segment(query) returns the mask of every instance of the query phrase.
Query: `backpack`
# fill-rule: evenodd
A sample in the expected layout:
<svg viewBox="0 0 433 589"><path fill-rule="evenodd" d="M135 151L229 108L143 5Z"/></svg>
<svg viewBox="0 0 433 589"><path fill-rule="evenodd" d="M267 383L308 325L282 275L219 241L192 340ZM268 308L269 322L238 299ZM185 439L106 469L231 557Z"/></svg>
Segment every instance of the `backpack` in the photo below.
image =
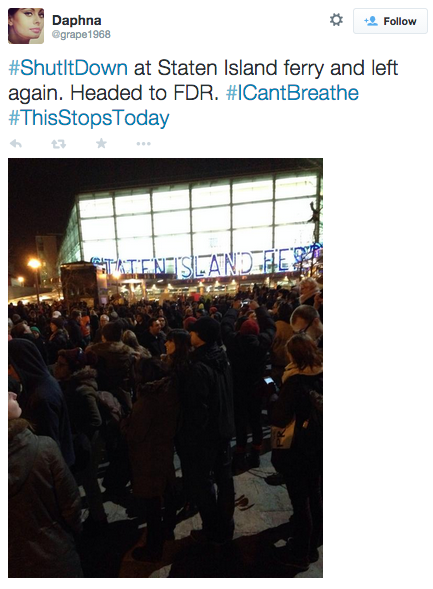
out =
<svg viewBox="0 0 433 589"><path fill-rule="evenodd" d="M113 427L118 428L120 423L124 416L122 408L120 403L113 394L107 391L96 391L96 395L98 406L103 422L106 427Z"/></svg>

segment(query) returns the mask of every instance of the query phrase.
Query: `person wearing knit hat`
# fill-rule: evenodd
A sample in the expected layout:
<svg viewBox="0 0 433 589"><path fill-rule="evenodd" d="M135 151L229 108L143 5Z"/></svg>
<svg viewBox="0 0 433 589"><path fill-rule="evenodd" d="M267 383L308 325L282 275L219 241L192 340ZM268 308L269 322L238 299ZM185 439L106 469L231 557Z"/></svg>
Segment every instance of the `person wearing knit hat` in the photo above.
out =
<svg viewBox="0 0 433 589"><path fill-rule="evenodd" d="M230 440L234 433L233 398L231 369L226 354L217 344L220 328L219 323L207 315L192 323L191 328L191 340L194 350L190 355L190 371L181 400L183 412L182 425L179 435L185 451L184 456L188 468L192 499L197 504L202 521L202 530L191 530L191 537L198 541L209 541L220 544L226 543L233 538L234 528L234 486L232 473L230 468L231 454Z"/></svg>
<svg viewBox="0 0 433 589"><path fill-rule="evenodd" d="M30 328L33 333L34 333L35 337L40 337L41 335L41 333L38 327L34 326L33 326Z"/></svg>
<svg viewBox="0 0 433 589"><path fill-rule="evenodd" d="M217 312L218 312L218 311L217 307L213 306L211 306L209 311L210 315L212 315Z"/></svg>
<svg viewBox="0 0 433 589"><path fill-rule="evenodd" d="M58 318L62 317L61 313L58 311L54 311L52 314L51 318L53 319L54 318Z"/></svg>
<svg viewBox="0 0 433 589"><path fill-rule="evenodd" d="M192 316L189 316L184 319L183 324L184 329L188 331L191 331L191 327L197 320L196 318Z"/></svg>
<svg viewBox="0 0 433 589"><path fill-rule="evenodd" d="M62 318L52 318L50 321L51 336L50 337L46 344L48 360L48 365L54 365L57 361L57 354L60 349L66 349L70 347L69 342L69 337L64 327L64 322Z"/></svg>
<svg viewBox="0 0 433 589"><path fill-rule="evenodd" d="M216 343L220 334L220 327L217 321L212 318L208 316L204 316L199 319L191 325L189 331L191 332L195 332L202 341L207 344L212 344Z"/></svg>
<svg viewBox="0 0 433 589"><path fill-rule="evenodd" d="M260 332L260 330L259 326L257 322L251 319L247 319L247 320L243 322L241 326L239 331L240 335L254 335L258 336Z"/></svg>
<svg viewBox="0 0 433 589"><path fill-rule="evenodd" d="M261 422L261 411L262 405L261 386L265 372L267 358L276 330L274 321L264 306L259 307L256 301L251 302L250 309L256 312L257 321L243 317L239 321L238 317L242 302L238 300L233 302L233 308L228 310L221 322L222 337L232 366L234 386L234 402L236 433L236 447L233 459L233 472L239 473L252 468L257 468L260 464L260 452L263 439L263 434ZM246 451L249 424L252 432L252 447L247 460Z"/></svg>

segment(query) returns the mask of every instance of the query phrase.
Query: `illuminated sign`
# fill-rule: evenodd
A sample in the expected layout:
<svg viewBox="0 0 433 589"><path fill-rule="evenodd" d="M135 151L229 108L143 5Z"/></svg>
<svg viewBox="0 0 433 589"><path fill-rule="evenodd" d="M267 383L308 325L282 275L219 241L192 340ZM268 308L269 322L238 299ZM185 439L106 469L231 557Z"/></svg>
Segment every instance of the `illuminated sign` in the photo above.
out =
<svg viewBox="0 0 433 589"><path fill-rule="evenodd" d="M109 275L115 271L125 274L175 274L178 279L205 278L213 278L227 276L246 275L254 273L274 273L292 271L295 264L312 257L324 246L320 242L309 245L289 248L272 248L256 252L247 251L190 256L184 256L161 258L140 258L116 259L93 256L90 262L96 265L105 265Z"/></svg>

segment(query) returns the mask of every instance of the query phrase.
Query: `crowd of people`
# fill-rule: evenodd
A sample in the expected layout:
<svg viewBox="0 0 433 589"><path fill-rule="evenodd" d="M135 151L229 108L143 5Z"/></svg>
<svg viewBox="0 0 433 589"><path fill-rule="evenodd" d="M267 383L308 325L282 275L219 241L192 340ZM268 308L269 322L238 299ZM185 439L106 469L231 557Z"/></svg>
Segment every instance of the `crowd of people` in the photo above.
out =
<svg viewBox="0 0 433 589"><path fill-rule="evenodd" d="M147 519L146 544L132 551L135 560L160 562L166 541L174 540L178 503L174 457L175 451L181 461L183 512L200 514L203 528L190 532L194 541L223 546L233 540L235 497L233 476L259 466L263 447L263 412L272 427L272 464L288 491L293 510L292 533L285 546L275 550L275 557L283 564L305 571L317 558L322 535L323 289L313 278L307 278L291 289L258 287L238 295L151 303L145 300L133 305L115 303L90 309L84 302L69 310L63 304L9 305L9 577L83 577L76 541L80 534L102 534L108 524L97 470L102 461L108 464L101 486L115 499L131 491ZM83 524L78 484L85 492L89 514ZM249 431L252 435L252 445L247 444Z"/></svg>

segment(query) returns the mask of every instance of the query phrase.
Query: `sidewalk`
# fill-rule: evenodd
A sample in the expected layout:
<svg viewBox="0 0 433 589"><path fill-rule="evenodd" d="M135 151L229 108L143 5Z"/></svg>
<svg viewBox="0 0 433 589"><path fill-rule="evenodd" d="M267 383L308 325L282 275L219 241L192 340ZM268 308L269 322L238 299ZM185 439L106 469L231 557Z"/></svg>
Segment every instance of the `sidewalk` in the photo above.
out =
<svg viewBox="0 0 433 589"><path fill-rule="evenodd" d="M319 561L311 565L308 571L302 572L282 566L272 557L272 545L283 545L288 535L288 520L292 512L285 486L269 486L264 479L275 471L270 463L271 452L267 451L261 458L261 467L235 477L236 506L235 511L235 533L233 542L221 547L197 544L190 536L190 530L201 528L201 520L198 514L178 524L175 531L175 541L167 542L164 549L164 560L156 565L134 561L130 555L134 547L142 545L145 526L139 518L132 519L128 517L125 507L109 501L105 503L110 525L103 536L81 541L80 549L85 577L123 577L128 578L141 577L164 578L280 578L287 577L323 578L322 547Z"/></svg>

